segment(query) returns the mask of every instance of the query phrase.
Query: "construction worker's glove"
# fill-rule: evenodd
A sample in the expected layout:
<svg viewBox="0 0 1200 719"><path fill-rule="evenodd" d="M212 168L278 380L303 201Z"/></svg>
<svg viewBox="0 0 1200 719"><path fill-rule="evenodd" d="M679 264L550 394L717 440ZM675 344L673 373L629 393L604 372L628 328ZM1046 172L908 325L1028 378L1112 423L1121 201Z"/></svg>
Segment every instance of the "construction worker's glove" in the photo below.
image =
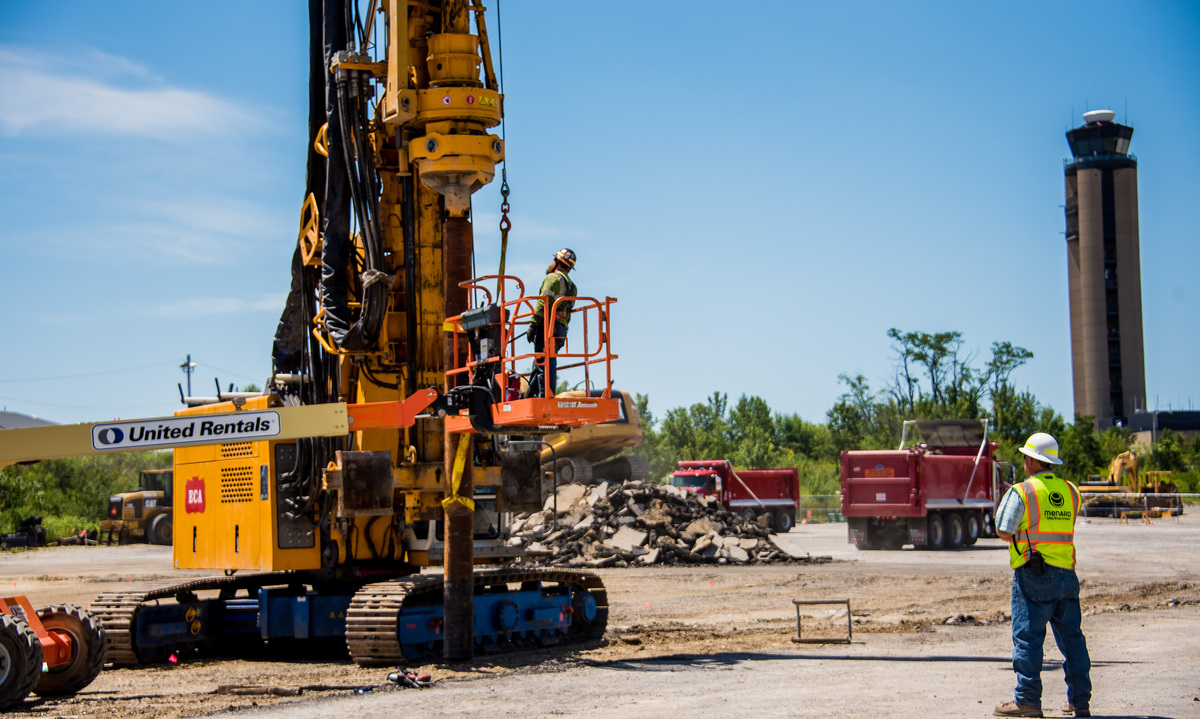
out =
<svg viewBox="0 0 1200 719"><path fill-rule="evenodd" d="M541 322L531 322L527 334L527 339L529 343L534 344L536 343L538 337L542 336L543 330Z"/></svg>

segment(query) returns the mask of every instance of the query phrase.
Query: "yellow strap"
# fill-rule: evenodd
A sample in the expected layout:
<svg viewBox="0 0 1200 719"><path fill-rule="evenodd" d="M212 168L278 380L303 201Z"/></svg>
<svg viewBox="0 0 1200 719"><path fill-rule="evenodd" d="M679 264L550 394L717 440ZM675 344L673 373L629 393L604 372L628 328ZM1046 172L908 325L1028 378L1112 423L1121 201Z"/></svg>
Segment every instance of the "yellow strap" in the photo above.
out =
<svg viewBox="0 0 1200 719"><path fill-rule="evenodd" d="M499 273L500 277L497 280L497 286L496 295L499 299L503 284L503 276L505 272L506 262L506 255L508 236L508 229L505 229L502 221L501 241L501 247L499 267Z"/></svg>
<svg viewBox="0 0 1200 719"><path fill-rule="evenodd" d="M473 499L459 495L464 469L471 440L468 435L460 435L453 468L452 477L451 495L442 500L443 509L448 509L451 505L456 503L461 504L473 513L475 507Z"/></svg>

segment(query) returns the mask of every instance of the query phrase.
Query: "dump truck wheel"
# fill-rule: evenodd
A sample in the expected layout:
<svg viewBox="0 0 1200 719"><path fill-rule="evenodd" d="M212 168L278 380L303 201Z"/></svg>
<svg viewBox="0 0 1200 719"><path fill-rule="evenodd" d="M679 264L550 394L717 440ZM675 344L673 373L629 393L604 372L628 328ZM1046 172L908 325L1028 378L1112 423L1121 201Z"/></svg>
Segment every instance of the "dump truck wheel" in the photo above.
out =
<svg viewBox="0 0 1200 719"><path fill-rule="evenodd" d="M950 513L946 518L945 522L946 532L945 547L948 549L956 549L964 545L966 532L963 520L960 514L956 513Z"/></svg>
<svg viewBox="0 0 1200 719"><path fill-rule="evenodd" d="M935 514L931 514L928 519L925 549L940 550L945 546L946 538L946 526L941 516Z"/></svg>
<svg viewBox="0 0 1200 719"><path fill-rule="evenodd" d="M755 512L752 508L744 508L740 514L741 518L748 523L755 522L757 518L757 514Z"/></svg>
<svg viewBox="0 0 1200 719"><path fill-rule="evenodd" d="M172 543L172 521L170 516L166 514L160 514L151 520L147 529L147 536L148 540L151 544L170 546Z"/></svg>
<svg viewBox="0 0 1200 719"><path fill-rule="evenodd" d="M982 536L989 537L994 537L998 536L995 530L993 517L991 512L984 512L982 516L981 527Z"/></svg>
<svg viewBox="0 0 1200 719"><path fill-rule="evenodd" d="M37 636L26 622L6 614L0 614L0 711L6 711L21 704L37 682L43 660L42 648Z"/></svg>
<svg viewBox="0 0 1200 719"><path fill-rule="evenodd" d="M54 696L74 694L90 684L100 672L105 661L105 643L102 628L94 615L78 606L69 604L58 604L39 609L39 618L47 631L69 636L71 640L72 650L71 660L68 664L56 667L49 667L47 672L41 674L34 690L40 696Z"/></svg>
<svg viewBox="0 0 1200 719"><path fill-rule="evenodd" d="M773 522L774 528L777 533L788 533L795 523L795 509L787 508L789 509L779 509L774 513Z"/></svg>
<svg viewBox="0 0 1200 719"><path fill-rule="evenodd" d="M855 545L858 550L867 551L879 550L880 546L880 538L879 533L875 527L868 524L865 529L863 539L855 539Z"/></svg>
<svg viewBox="0 0 1200 719"><path fill-rule="evenodd" d="M965 534L964 545L971 546L975 544L983 532L982 520L979 513L971 510L964 515Z"/></svg>
<svg viewBox="0 0 1200 719"><path fill-rule="evenodd" d="M881 543L882 549L890 551L900 550L906 542L907 536L905 531L897 527L889 527L883 531Z"/></svg>

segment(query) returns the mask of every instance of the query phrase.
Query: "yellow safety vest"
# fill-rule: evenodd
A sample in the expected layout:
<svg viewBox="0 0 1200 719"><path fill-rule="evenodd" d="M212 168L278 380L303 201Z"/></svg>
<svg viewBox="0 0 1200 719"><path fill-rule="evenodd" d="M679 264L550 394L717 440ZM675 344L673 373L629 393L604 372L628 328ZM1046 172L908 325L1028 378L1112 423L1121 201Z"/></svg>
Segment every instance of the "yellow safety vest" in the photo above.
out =
<svg viewBox="0 0 1200 719"><path fill-rule="evenodd" d="M1080 495L1075 485L1050 473L1038 473L1013 488L1025 502L1023 520L1010 545L1010 565L1015 569L1026 563L1032 555L1031 549L1038 552L1048 564L1067 569L1074 569L1076 560L1073 539L1073 530L1075 518L1080 506Z"/></svg>

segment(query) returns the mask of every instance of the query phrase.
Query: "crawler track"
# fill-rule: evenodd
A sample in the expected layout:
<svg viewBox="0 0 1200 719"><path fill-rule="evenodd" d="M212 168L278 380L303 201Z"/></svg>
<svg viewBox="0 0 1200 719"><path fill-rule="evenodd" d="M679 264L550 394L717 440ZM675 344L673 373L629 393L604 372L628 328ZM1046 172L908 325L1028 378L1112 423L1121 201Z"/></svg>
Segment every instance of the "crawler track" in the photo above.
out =
<svg viewBox="0 0 1200 719"><path fill-rule="evenodd" d="M397 664L405 662L398 629L398 615L405 607L439 604L442 600L442 577L438 575L411 575L405 577L363 585L353 596L346 618L346 643L354 662L364 666ZM291 574L264 573L251 575L212 577L102 594L90 607L104 629L107 658L114 666L133 666L141 663L133 640L137 612L148 603L206 590L232 591L295 583L298 578ZM599 576L589 572L565 569L501 569L476 570L474 577L477 592L489 586L530 582L554 583L572 585L595 598L597 607L595 619L588 623L578 611L564 641L579 641L602 637L606 626L608 611L607 593Z"/></svg>
<svg viewBox="0 0 1200 719"><path fill-rule="evenodd" d="M399 664L405 662L398 629L398 616L405 606L419 606L441 602L443 579L435 575L424 575L365 585L355 595L348 610L346 638L348 649L355 662L364 666ZM532 582L549 582L572 585L592 595L597 605L596 617L591 623L582 621L582 611L575 614L579 619L572 623L566 641L580 641L602 637L605 630L608 612L607 594L600 577L589 572L574 570L506 569L475 570L474 577L476 591L492 585Z"/></svg>
<svg viewBox="0 0 1200 719"><path fill-rule="evenodd" d="M292 576L273 573L238 576L223 576L203 578L190 581L102 594L90 607L91 612L96 616L104 630L107 660L115 666L128 666L140 664L133 642L133 627L137 612L146 602L175 597L182 594L205 590L221 589L234 590L243 588L288 583Z"/></svg>

